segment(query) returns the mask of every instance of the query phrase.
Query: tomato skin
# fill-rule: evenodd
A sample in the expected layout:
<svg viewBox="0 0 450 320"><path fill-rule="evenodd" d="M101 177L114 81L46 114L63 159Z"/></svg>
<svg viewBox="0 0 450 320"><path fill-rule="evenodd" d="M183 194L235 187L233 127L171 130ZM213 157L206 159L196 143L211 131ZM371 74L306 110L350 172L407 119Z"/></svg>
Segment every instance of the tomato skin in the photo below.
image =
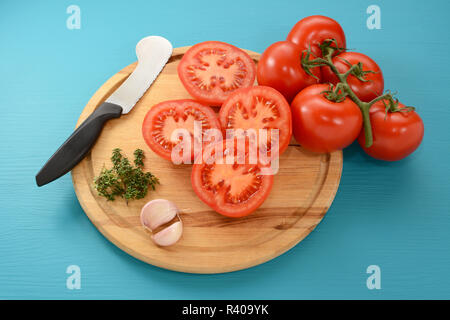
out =
<svg viewBox="0 0 450 320"><path fill-rule="evenodd" d="M422 120L418 114L414 111L404 112L385 112L385 107L382 101L379 101L370 107L370 115L373 137L373 143L371 147L365 148L365 140L364 131L363 129L358 139L359 144L367 154L379 160L392 161L400 160L406 157L416 150L421 143L424 133L424 125ZM400 102L397 107L402 108L406 107Z"/></svg>
<svg viewBox="0 0 450 320"><path fill-rule="evenodd" d="M297 22L287 36L287 40L294 43L299 46L301 50L306 50L310 46L313 53L317 56L321 57L322 53L319 46L324 40L331 39L335 39L339 48L346 48L346 41L344 32L341 26L334 20L328 17L319 15L313 15L305 18Z"/></svg>
<svg viewBox="0 0 450 320"><path fill-rule="evenodd" d="M358 106L351 100L347 97L343 102L336 103L328 100L321 92L329 89L329 85L325 84L318 84L307 87L296 96L291 105L293 121L293 132L296 139L304 148L310 151L322 153L327 152L331 152L345 148L353 142L358 136L362 128L363 121L361 112Z"/></svg>
<svg viewBox="0 0 450 320"><path fill-rule="evenodd" d="M252 86L254 84L256 75L256 67L255 63L247 53L239 48L227 43L218 41L206 41L195 45L188 49L178 65L177 70L180 80L190 95L200 102L214 106L219 106L223 103L230 93L239 88ZM193 80L193 71L202 73L202 79Z"/></svg>
<svg viewBox="0 0 450 320"><path fill-rule="evenodd" d="M158 130L155 126L157 121L161 114L170 109L176 110L177 115L180 117L187 108L192 108L202 113L209 128L221 130L220 123L214 110L210 107L190 99L182 99L180 100L171 100L162 102L152 106L145 116L142 126L142 134L145 141L152 151L164 159L171 161L171 154L172 148L164 148L155 138L152 134ZM191 161L194 159L194 151L192 147ZM181 126L187 129L191 129L184 126Z"/></svg>
<svg viewBox="0 0 450 320"><path fill-rule="evenodd" d="M363 63L363 71L371 70L377 73L369 73L364 76L369 81L365 82L360 80L353 75L348 75L347 82L352 90L358 97L362 101L369 102L384 92L384 80L382 72L377 63L369 57L361 53L353 52L344 52L333 58L333 62L340 73L345 73L350 67L341 59L345 59L353 65L359 62ZM336 75L331 70L329 67L322 67L322 81L337 84L339 81Z"/></svg>
<svg viewBox="0 0 450 320"><path fill-rule="evenodd" d="M260 181L257 191L246 199L238 203L232 203L226 199L226 194L229 190L227 184L230 178L224 174L223 179L219 184L214 185L215 188L208 188L204 181L205 177L205 168L208 166L203 159L202 163L193 163L191 175L191 183L194 191L202 202L206 204L215 211L225 216L233 218L237 218L246 216L254 212L257 208L261 206L270 193L273 183L273 175L259 175ZM215 166L221 166L222 171L227 172L226 166L231 173L231 168L239 170L240 168L250 166L246 160L245 164L241 164L235 165L222 163ZM204 155L209 153L209 150L215 148L215 143L208 145L204 150ZM227 139L216 143L223 143L224 157L226 152ZM253 166L259 168L269 168L259 164Z"/></svg>
<svg viewBox="0 0 450 320"><path fill-rule="evenodd" d="M320 82L320 68L313 68L312 72L318 79L307 74L302 67L301 60L302 50L297 46L291 42L285 41L281 41L273 44L264 51L258 63L257 70L257 79L259 85L272 87L282 93L288 102L291 102L297 93L307 86Z"/></svg>
<svg viewBox="0 0 450 320"><path fill-rule="evenodd" d="M225 136L225 129L250 129L244 126L230 127L229 124L231 112L236 103L240 103L243 107L247 109L248 113L251 114L258 111L258 109L251 111L250 105L254 102L256 97L262 97L268 101L272 101L277 107L278 113L278 117L276 120L261 124L261 127L255 127L251 129L274 128L279 129L279 156L288 148L292 133L292 118L289 103L284 98L282 94L273 88L265 86L255 86L253 87L240 89L231 94L221 107L219 114L219 120Z"/></svg>

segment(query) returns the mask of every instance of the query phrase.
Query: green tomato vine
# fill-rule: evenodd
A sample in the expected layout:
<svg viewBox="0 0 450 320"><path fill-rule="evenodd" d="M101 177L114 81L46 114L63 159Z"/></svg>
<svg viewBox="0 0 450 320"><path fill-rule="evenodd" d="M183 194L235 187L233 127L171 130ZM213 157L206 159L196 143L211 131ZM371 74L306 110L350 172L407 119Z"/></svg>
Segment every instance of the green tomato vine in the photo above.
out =
<svg viewBox="0 0 450 320"><path fill-rule="evenodd" d="M364 71L362 63L352 65L347 60L343 61L349 65L349 69L344 73L340 73L332 61L333 56L336 51L339 53L345 50L344 48L339 48L335 40L331 39L323 42L320 46L322 53L322 57L318 57L314 55L310 48L302 53L301 62L303 68L308 75L315 77L310 70L316 67L328 66L340 81L336 86L330 85L330 89L324 92L326 98L337 103L344 101L348 96L360 109L362 114L365 137L365 145L367 148L372 146L373 142L373 136L370 118L369 110L372 105L379 101L383 101L386 108L386 112L408 112L415 109L412 107L398 108L398 101L390 91L388 91L369 102L362 102L353 91L347 82L349 75L352 75L364 82L371 81L366 79L366 75L370 73L374 73L374 71Z"/></svg>

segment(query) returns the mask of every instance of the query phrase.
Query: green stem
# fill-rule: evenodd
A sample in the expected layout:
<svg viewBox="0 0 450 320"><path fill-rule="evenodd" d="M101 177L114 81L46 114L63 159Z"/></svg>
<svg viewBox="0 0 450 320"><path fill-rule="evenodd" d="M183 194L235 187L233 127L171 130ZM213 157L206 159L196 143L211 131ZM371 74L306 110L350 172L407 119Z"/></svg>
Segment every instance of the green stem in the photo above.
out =
<svg viewBox="0 0 450 320"><path fill-rule="evenodd" d="M384 94L380 96L379 96L368 103L369 105L370 106L371 106L377 102L383 100L390 100L392 98L392 94L390 93L386 93Z"/></svg>
<svg viewBox="0 0 450 320"><path fill-rule="evenodd" d="M310 61L309 62L309 66L328 66L332 71L338 78L340 82L340 86L346 94L360 109L362 114L365 137L365 146L368 148L372 146L373 142L373 137L369 110L372 105L376 102L385 99L390 99L393 97L389 92L376 98L369 102L364 102L359 99L349 86L347 82L348 77L357 66L358 65L352 65L348 71L344 73L340 73L332 61L333 52L333 48L329 48L323 58L316 58Z"/></svg>
<svg viewBox="0 0 450 320"><path fill-rule="evenodd" d="M340 73L332 61L332 54L330 54L325 57L327 63L326 63L337 77L342 85L343 90L347 93L348 97L360 108L362 114L363 120L363 124L365 136L365 145L368 149L373 143L373 137L369 111L370 107L374 102L367 103L360 100L353 91L350 87L347 82L347 78L352 72L356 65L354 65L344 74Z"/></svg>
<svg viewBox="0 0 450 320"><path fill-rule="evenodd" d="M365 138L365 147L370 148L373 143L373 135L372 131L370 118L370 114L369 110L371 105L368 103L364 103L364 101L360 107L362 114L363 119L363 123Z"/></svg>
<svg viewBox="0 0 450 320"><path fill-rule="evenodd" d="M348 71L343 74L342 73L343 79L347 80L348 77L353 71L354 70L357 68L357 65L352 65L349 69Z"/></svg>

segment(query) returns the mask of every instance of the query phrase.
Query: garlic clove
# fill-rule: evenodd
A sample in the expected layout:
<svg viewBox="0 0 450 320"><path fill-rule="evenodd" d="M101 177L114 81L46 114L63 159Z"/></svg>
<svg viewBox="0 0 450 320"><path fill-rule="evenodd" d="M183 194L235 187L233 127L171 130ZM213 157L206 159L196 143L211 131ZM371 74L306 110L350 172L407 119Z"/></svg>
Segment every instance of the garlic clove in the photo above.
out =
<svg viewBox="0 0 450 320"><path fill-rule="evenodd" d="M182 234L182 225L181 221L177 221L168 227L153 235L152 238L154 242L160 246L169 246L175 244L180 238Z"/></svg>
<svg viewBox="0 0 450 320"><path fill-rule="evenodd" d="M142 225L147 228L151 231L164 224L172 220L177 214L178 210L174 203L170 201L163 199L156 199L149 202L142 208L140 217Z"/></svg>

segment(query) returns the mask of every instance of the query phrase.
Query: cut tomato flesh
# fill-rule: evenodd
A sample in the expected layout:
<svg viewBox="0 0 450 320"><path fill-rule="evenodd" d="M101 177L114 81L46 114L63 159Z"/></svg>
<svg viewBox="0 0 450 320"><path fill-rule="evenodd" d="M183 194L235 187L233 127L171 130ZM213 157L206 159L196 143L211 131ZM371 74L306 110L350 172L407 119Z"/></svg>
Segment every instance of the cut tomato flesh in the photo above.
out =
<svg viewBox="0 0 450 320"><path fill-rule="evenodd" d="M241 128L245 130L254 128L255 129L276 127L277 122L280 122L280 114L274 102L261 97L254 97L254 100L248 108L238 101L230 108L230 112L228 113L227 128Z"/></svg>
<svg viewBox="0 0 450 320"><path fill-rule="evenodd" d="M178 72L180 79L187 90L192 96L202 102L214 105L221 105L228 95L235 90L242 87L249 87L254 83L256 72L256 68L254 62L245 52L238 48L226 43L214 41L208 41L196 45L189 49L184 55L178 66Z"/></svg>
<svg viewBox="0 0 450 320"><path fill-rule="evenodd" d="M194 136L194 126L195 120L201 127L202 133L201 138L207 129L220 129L220 124L214 111L209 107L192 100L173 100L163 102L152 107L148 112L144 119L142 130L143 136L148 146L156 153L167 160L171 160L172 150L177 144L181 143L183 138L173 134L178 129L184 129L190 134L191 140L191 161L194 157L194 150L193 145L197 137Z"/></svg>
<svg viewBox="0 0 450 320"><path fill-rule="evenodd" d="M273 88L260 86L243 89L239 89L230 96L223 105L220 111L219 116L223 130L232 129L242 129L244 135L249 135L250 130L254 130L260 146L267 148L268 152L271 152L271 147L274 143L271 133L271 129L278 129L279 143L279 155L288 147L292 132L291 114L289 105L282 95ZM266 141L260 136L260 129L266 129Z"/></svg>
<svg viewBox="0 0 450 320"><path fill-rule="evenodd" d="M215 90L225 92L233 90L241 86L247 74L244 62L238 57L233 60L227 59L226 51L222 50L208 49L200 51L196 57L196 63L192 64L187 67L189 79L198 87L202 90L208 91Z"/></svg>
<svg viewBox="0 0 450 320"><path fill-rule="evenodd" d="M261 184L261 177L259 168L240 165L218 164L206 165L202 171L202 181L205 187L223 196L223 202L227 203L236 204L243 202L249 199L252 195L258 191Z"/></svg>
<svg viewBox="0 0 450 320"><path fill-rule="evenodd" d="M227 141L219 142L223 147L223 163L197 163L193 165L192 174L191 178L193 189L200 199L218 213L230 217L240 217L245 216L255 211L264 201L270 192L273 182L273 175L263 174L262 169L268 169L268 167L257 164L253 164L249 163L249 158L247 153L242 164L237 161L237 143L234 143L230 149ZM204 158L211 153L211 149L216 148L216 144L208 146L204 152ZM226 156L231 154L236 155L232 163L225 161Z"/></svg>

